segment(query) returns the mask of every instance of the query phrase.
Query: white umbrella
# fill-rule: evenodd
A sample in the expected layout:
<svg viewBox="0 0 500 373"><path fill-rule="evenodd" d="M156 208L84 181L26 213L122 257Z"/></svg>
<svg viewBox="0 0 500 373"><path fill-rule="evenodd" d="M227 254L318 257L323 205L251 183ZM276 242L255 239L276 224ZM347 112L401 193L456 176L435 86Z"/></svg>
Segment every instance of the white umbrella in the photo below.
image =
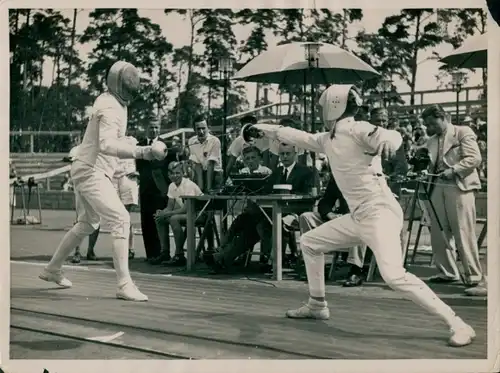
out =
<svg viewBox="0 0 500 373"><path fill-rule="evenodd" d="M351 53L334 45L323 43L295 42L274 47L260 54L249 62L234 75L233 79L250 82L284 84L310 84L355 83L374 78L381 75L369 65ZM317 52L317 65L310 70L309 63L306 57L307 44L320 46Z"/></svg>
<svg viewBox="0 0 500 373"><path fill-rule="evenodd" d="M483 34L476 35L466 40L462 46L456 49L450 54L439 61L446 64L449 66L459 68L483 68L487 67L488 34Z"/></svg>

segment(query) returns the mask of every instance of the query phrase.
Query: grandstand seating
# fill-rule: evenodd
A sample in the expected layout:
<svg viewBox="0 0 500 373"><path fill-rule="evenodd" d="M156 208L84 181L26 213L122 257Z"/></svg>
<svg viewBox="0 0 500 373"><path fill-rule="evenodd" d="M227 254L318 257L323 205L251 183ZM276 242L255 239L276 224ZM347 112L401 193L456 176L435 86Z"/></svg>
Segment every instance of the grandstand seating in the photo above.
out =
<svg viewBox="0 0 500 373"><path fill-rule="evenodd" d="M69 163L63 161L63 159L68 153L11 153L10 158L16 169L18 176L26 176L34 174L42 173L62 167ZM50 178L50 190L61 190L64 177L64 173ZM45 188L48 189L47 181L41 181Z"/></svg>

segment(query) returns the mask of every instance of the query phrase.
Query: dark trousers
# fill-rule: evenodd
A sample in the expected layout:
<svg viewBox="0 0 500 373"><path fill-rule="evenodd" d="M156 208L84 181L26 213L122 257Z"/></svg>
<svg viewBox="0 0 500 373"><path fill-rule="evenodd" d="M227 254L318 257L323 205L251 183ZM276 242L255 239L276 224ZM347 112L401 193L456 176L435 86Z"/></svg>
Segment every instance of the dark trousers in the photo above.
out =
<svg viewBox="0 0 500 373"><path fill-rule="evenodd" d="M154 217L154 215L158 209L164 209L167 203L166 198L156 193L144 192L139 195L141 222L142 235L147 258L150 259L158 257L162 251Z"/></svg>

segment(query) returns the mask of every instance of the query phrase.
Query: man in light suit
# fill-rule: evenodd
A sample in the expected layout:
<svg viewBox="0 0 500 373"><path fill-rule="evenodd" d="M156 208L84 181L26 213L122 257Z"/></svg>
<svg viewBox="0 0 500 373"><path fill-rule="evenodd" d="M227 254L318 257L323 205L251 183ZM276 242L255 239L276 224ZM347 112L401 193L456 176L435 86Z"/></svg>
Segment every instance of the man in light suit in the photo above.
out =
<svg viewBox="0 0 500 373"><path fill-rule="evenodd" d="M439 175L429 187L431 198L437 217L441 223L449 243L454 238L458 250L465 270L465 279L468 284L475 285L481 282L485 282L481 268L475 231L476 214L475 201L475 192L481 188L477 168L481 163L481 156L476 136L471 128L467 126L455 126L449 122L448 115L440 105L433 105L424 110L422 117L426 124L428 132L433 136L428 140L427 146L431 162L430 167L430 173ZM431 213L431 242L436 264L440 274L431 278L430 282L441 283L452 282L460 279L460 274L455 261L455 250L450 250L442 235L438 222Z"/></svg>

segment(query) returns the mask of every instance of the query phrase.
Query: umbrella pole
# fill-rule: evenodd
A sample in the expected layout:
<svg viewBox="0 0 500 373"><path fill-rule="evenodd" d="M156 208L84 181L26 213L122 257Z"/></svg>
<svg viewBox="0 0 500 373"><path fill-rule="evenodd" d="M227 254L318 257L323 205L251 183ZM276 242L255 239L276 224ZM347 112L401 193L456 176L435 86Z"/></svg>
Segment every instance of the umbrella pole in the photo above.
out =
<svg viewBox="0 0 500 373"><path fill-rule="evenodd" d="M312 134L316 133L315 112L315 93L313 68L312 68L308 71L310 71L311 89L311 132ZM314 168L315 166L315 161L316 155L313 151L311 154L312 164Z"/></svg>

